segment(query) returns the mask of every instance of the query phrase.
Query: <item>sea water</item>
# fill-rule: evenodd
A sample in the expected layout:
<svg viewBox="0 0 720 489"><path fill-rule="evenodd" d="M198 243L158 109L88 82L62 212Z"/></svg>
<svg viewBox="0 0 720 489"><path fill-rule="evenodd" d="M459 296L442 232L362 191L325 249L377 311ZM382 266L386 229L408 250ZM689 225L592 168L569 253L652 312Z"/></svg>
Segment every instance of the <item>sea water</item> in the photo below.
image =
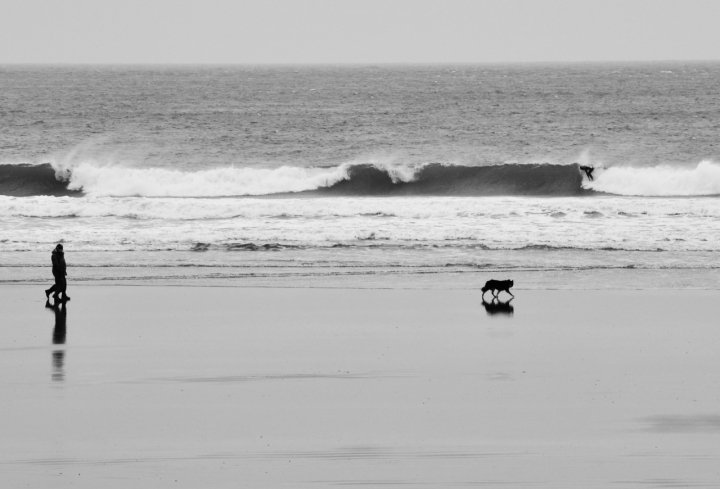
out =
<svg viewBox="0 0 720 489"><path fill-rule="evenodd" d="M607 283L606 270L676 271L706 287L716 287L720 241L720 63L564 65L131 67L107 66L0 66L0 282L43 282L49 279L49 253L58 241L64 243L72 279L79 281L121 280L136 283L233 284L251 277L303 277L316 286L335 283L327 277L345 275L344 286L374 277L373 285L455 283L461 275L466 286L513 273L564 271L551 286L571 286L583 270L583 286L617 286L627 282L626 274ZM595 166L591 181L578 165ZM633 285L642 286L646 276L638 272Z"/></svg>

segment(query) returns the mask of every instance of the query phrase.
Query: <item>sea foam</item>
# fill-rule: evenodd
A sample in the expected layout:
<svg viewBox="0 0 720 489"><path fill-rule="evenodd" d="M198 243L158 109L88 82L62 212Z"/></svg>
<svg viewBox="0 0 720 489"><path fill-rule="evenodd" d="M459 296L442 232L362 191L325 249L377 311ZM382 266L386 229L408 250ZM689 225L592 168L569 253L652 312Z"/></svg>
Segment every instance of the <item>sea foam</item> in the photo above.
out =
<svg viewBox="0 0 720 489"><path fill-rule="evenodd" d="M720 164L711 161L705 160L690 168L665 165L650 167L631 167L616 166L605 169L596 169L594 181L584 183L585 188L617 195L640 196L689 196L720 195Z"/></svg>
<svg viewBox="0 0 720 489"><path fill-rule="evenodd" d="M304 191L334 184L348 175L345 167L327 168L306 168L285 166L274 169L242 168L229 167L192 172L186 172L155 168L142 169L117 166L100 166L89 163L82 163L72 168L68 189L81 191L90 196L196 197L259 195Z"/></svg>
<svg viewBox="0 0 720 489"><path fill-rule="evenodd" d="M79 191L88 196L196 197L251 196L317 191L324 195L344 196L413 195L436 196L539 195L570 196L587 193L581 186L581 177L577 165L532 164L507 164L484 166L471 166L431 163L416 165L389 164L382 162L360 163L347 163L334 167L310 168L284 166L276 169L242 168L230 167L192 172L153 168L136 168L88 163L84 162L69 168L56 168L57 178L68 180L67 187L69 191Z"/></svg>
<svg viewBox="0 0 720 489"><path fill-rule="evenodd" d="M634 197L573 198L463 197L324 197L300 199L290 198L218 198L214 199L115 197L0 197L0 216L11 230L0 236L0 251L47 250L62 239L72 251L153 250L191 250L201 243L220 249L239 243L278 243L283 246L326 248L347 246L374 248L391 247L411 250L419 247L540 250L549 249L679 251L720 251L720 243L715 237L720 235L720 198L651 199ZM716 256L708 257L708 264L717 263Z"/></svg>
<svg viewBox="0 0 720 489"><path fill-rule="evenodd" d="M594 181L588 181L578 164L563 165L546 163L532 164L506 164L474 166L434 163L411 165L393 164L385 162L347 163L332 167L304 167L284 166L277 168L228 167L196 171L184 171L161 168L141 168L118 165L107 165L86 161L69 167L57 164L27 165L0 165L0 195L24 197L40 195L106 197L226 197L290 194L343 197L352 196L457 196L523 196L572 197L605 194L636 196L697 196L720 195L720 164L705 160L690 168L664 165L652 167L613 166L608 168L597 167Z"/></svg>

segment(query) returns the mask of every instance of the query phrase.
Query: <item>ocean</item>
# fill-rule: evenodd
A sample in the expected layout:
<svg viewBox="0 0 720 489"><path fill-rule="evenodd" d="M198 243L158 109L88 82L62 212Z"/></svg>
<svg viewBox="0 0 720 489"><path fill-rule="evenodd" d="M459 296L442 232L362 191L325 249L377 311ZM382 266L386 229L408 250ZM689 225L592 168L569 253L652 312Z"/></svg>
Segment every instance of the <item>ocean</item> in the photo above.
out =
<svg viewBox="0 0 720 489"><path fill-rule="evenodd" d="M366 66L0 66L0 283L49 283L50 252L59 241L65 246L70 283L156 283L182 285L254 285L412 287L479 287L488 278L522 277L515 287L543 288L720 287L720 63L637 63L629 64ZM578 167L583 165L596 167L591 181Z"/></svg>

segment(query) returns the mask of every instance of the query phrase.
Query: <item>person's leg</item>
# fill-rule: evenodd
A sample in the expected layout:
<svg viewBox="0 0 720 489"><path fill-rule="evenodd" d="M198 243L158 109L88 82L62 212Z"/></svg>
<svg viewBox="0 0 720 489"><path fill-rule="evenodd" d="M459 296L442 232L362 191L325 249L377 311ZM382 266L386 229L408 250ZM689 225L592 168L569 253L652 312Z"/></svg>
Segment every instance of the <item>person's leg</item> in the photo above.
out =
<svg viewBox="0 0 720 489"><path fill-rule="evenodd" d="M53 287L54 292L53 295L54 300L57 301L59 300L59 295L64 292L65 286L65 282L64 277L59 276L55 276L55 284Z"/></svg>
<svg viewBox="0 0 720 489"><path fill-rule="evenodd" d="M62 277L62 287L61 285L63 296L63 300L69 300L70 298L67 294L67 290L66 292L67 286L67 282L65 277Z"/></svg>
<svg viewBox="0 0 720 489"><path fill-rule="evenodd" d="M57 275L54 274L54 278L55 282L53 286L49 289L52 294L53 294L53 297L57 302L59 294L61 290L61 277Z"/></svg>

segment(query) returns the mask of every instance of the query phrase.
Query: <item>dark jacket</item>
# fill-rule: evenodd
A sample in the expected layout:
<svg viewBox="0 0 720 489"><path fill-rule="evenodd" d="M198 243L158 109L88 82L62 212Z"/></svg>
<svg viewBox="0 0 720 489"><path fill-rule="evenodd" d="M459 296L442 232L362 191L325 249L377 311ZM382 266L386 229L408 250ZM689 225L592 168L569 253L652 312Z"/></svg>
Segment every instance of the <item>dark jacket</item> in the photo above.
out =
<svg viewBox="0 0 720 489"><path fill-rule="evenodd" d="M64 252L57 250L53 250L52 255L52 272L54 276L59 276L63 277L67 275L66 270L66 265L64 257Z"/></svg>

